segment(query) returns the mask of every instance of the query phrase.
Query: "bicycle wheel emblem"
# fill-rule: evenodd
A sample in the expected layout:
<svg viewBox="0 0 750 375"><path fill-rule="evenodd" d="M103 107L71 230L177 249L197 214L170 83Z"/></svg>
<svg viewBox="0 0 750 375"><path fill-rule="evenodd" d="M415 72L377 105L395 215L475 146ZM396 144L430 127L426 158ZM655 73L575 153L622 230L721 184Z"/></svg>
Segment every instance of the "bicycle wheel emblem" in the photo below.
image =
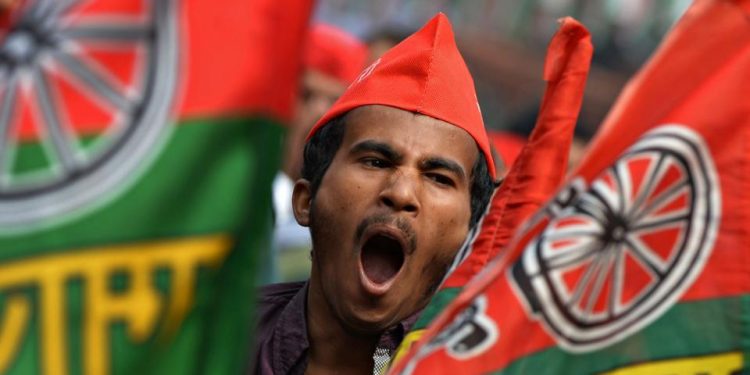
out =
<svg viewBox="0 0 750 375"><path fill-rule="evenodd" d="M678 125L666 125L648 133L587 187L579 180L563 191L549 207L543 221L547 225L527 245L522 257L512 270L512 278L527 305L564 348L576 352L600 349L619 341L649 324L675 303L701 271L713 247L720 214L719 182L708 150L695 132Z"/></svg>
<svg viewBox="0 0 750 375"><path fill-rule="evenodd" d="M173 0L148 1L92 0L27 0L14 12L9 28L0 31L0 235L36 230L84 213L117 195L136 179L154 158L169 133L168 118L177 79L177 23Z"/></svg>

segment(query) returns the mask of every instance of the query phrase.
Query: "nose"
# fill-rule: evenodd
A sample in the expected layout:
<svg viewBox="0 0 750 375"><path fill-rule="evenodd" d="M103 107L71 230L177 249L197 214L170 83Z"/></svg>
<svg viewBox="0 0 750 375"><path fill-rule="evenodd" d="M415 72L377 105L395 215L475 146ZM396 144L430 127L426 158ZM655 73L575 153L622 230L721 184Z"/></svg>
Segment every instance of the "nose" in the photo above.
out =
<svg viewBox="0 0 750 375"><path fill-rule="evenodd" d="M388 181L382 190L379 197L381 203L395 211L402 211L416 215L419 211L420 206L418 196L418 177L405 172L397 171L389 177Z"/></svg>

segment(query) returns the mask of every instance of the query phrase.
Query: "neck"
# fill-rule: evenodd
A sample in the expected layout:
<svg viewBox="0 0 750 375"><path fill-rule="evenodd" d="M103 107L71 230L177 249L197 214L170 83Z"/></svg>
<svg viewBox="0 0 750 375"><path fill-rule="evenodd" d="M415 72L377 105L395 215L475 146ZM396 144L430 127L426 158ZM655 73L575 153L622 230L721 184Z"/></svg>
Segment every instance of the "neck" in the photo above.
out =
<svg viewBox="0 0 750 375"><path fill-rule="evenodd" d="M320 283L313 266L313 272L310 279L307 302L307 322L310 345L307 370L305 374L335 374L363 374L372 375L374 366L373 357L380 336L376 335L359 334L347 328L339 318L334 313L322 292Z"/></svg>

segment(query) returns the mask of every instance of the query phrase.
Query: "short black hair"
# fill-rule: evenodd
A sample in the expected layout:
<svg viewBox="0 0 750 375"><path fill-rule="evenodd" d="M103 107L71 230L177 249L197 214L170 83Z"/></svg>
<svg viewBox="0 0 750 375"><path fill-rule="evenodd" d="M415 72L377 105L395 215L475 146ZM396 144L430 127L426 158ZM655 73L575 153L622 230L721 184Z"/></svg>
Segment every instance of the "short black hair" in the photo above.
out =
<svg viewBox="0 0 750 375"><path fill-rule="evenodd" d="M311 197L315 196L323 178L343 140L345 129L345 120L346 114L335 118L327 123L317 130L305 145L303 156L303 164L301 174L302 178L308 180L310 184ZM495 187L490 175L487 162L483 153L479 151L479 156L472 169L471 177L470 198L471 216L469 226L473 227L483 215L489 202Z"/></svg>

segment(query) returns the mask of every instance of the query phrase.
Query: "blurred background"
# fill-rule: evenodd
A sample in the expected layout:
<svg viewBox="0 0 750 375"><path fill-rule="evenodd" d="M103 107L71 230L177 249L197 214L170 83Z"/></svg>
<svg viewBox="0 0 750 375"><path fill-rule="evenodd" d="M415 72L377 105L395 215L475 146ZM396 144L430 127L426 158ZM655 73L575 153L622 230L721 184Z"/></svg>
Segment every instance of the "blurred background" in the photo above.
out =
<svg viewBox="0 0 750 375"><path fill-rule="evenodd" d="M587 84L587 92L579 125L582 136L587 137L593 133L624 83L644 61L658 44L664 34L681 15L690 4L690 0L667 0L657 1L635 0L540 0L505 1L495 0L468 1L446 0L437 1L385 0L375 2L362 0L320 0L313 19L339 26L369 42L379 37L390 35L407 35L418 28L437 12L445 12L453 23L461 50L474 77L486 124L490 129L515 131L525 136L533 124L544 84L541 80L542 65L547 44L557 27L556 20L568 15L578 19L590 30L595 48L592 71Z"/></svg>

